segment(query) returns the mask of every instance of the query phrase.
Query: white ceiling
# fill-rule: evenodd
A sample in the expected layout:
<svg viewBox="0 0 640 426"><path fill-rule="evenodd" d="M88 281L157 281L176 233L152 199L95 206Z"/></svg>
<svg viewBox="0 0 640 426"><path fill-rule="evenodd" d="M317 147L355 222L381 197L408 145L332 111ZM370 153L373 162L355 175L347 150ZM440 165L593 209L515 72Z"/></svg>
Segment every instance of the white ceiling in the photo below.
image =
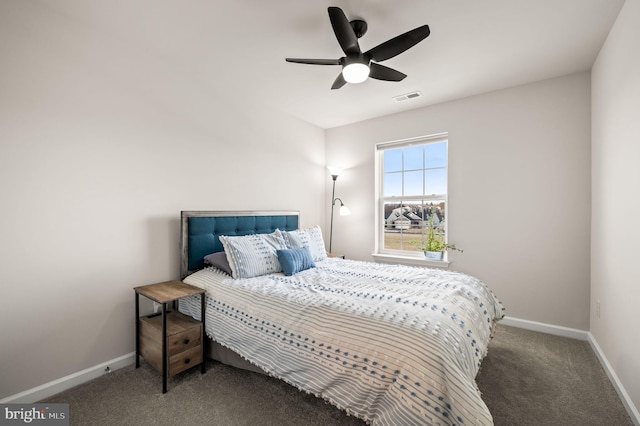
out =
<svg viewBox="0 0 640 426"><path fill-rule="evenodd" d="M260 106L278 109L324 128L328 128L512 86L590 69L625 0L339 0L333 1L265 0L108 0L40 0L44 5L98 31L116 36L173 66L189 80L200 82L220 95ZM319 58L337 58L344 56L334 36L327 13L327 6L340 6L349 18L367 20L369 31L358 41L363 51L420 25L429 24L432 34L413 48L383 63L408 75L403 82L387 82L370 79L362 84L349 84L338 90L329 90L340 70L339 66L320 66L286 63L284 57ZM424 97L398 103L391 97L419 90Z"/></svg>

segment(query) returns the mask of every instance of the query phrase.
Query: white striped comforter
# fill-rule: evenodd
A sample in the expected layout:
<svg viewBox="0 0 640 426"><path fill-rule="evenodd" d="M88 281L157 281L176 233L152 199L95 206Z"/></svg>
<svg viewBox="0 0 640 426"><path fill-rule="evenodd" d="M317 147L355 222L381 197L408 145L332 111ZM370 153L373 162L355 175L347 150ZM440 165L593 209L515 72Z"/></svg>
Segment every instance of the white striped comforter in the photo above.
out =
<svg viewBox="0 0 640 426"><path fill-rule="evenodd" d="M503 316L502 305L485 285L474 277L449 271L336 259L317 262L317 267L289 277L279 274L235 280L213 268L202 270L183 280L207 290L206 331L209 336L274 376L324 399L373 425L492 425L492 417L481 398L475 382L480 363L486 353L494 322ZM181 309L200 319L200 297L181 301Z"/></svg>

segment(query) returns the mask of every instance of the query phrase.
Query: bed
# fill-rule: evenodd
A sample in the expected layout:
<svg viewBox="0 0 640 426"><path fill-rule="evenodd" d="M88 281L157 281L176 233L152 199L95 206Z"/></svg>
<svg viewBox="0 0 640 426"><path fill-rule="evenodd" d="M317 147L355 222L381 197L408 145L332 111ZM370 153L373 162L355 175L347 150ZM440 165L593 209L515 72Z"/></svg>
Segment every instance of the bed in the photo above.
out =
<svg viewBox="0 0 640 426"><path fill-rule="evenodd" d="M206 290L206 334L212 341L211 356L225 363L264 372L325 400L372 425L493 425L491 414L482 400L475 379L487 349L495 324L505 314L502 305L485 284L471 276L446 270L375 263L327 257L319 226L300 229L298 212L219 212L183 211L182 215L181 270L183 281ZM201 314L199 299L180 300L180 309L198 320Z"/></svg>

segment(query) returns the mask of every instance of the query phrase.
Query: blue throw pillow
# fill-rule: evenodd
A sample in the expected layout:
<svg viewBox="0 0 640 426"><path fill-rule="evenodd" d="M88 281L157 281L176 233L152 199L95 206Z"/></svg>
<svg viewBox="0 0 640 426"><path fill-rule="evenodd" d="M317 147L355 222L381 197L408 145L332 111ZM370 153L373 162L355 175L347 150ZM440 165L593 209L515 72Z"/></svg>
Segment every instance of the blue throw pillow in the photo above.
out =
<svg viewBox="0 0 640 426"><path fill-rule="evenodd" d="M299 272L312 268L316 266L311 255L309 248L305 246L301 248L285 249L277 250L277 256L283 271L286 276L291 276Z"/></svg>

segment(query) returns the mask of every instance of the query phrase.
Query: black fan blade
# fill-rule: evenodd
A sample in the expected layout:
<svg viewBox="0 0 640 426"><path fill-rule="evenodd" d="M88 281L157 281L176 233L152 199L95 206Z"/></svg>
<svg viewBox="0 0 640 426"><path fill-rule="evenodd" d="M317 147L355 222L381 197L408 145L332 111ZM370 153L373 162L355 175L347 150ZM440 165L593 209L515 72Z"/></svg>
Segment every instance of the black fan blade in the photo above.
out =
<svg viewBox="0 0 640 426"><path fill-rule="evenodd" d="M352 54L360 54L361 52L358 42L357 36L355 35L354 31L344 13L339 7L329 7L328 12L332 27L336 37L342 49L347 55Z"/></svg>
<svg viewBox="0 0 640 426"><path fill-rule="evenodd" d="M399 81L403 80L407 75L391 68L375 63L370 63L370 72L369 77L380 80L391 81Z"/></svg>
<svg viewBox="0 0 640 426"><path fill-rule="evenodd" d="M346 81L343 76L342 72L341 72L336 79L333 84L331 88L332 90L341 88L343 86L346 84Z"/></svg>
<svg viewBox="0 0 640 426"><path fill-rule="evenodd" d="M305 64L320 65L340 65L341 63L340 59L313 59L291 58L286 58L285 60L288 62Z"/></svg>
<svg viewBox="0 0 640 426"><path fill-rule="evenodd" d="M430 33L429 25L425 25L407 32L391 39L371 49L364 54L367 55L376 61L379 62L389 59L407 50L426 38Z"/></svg>

